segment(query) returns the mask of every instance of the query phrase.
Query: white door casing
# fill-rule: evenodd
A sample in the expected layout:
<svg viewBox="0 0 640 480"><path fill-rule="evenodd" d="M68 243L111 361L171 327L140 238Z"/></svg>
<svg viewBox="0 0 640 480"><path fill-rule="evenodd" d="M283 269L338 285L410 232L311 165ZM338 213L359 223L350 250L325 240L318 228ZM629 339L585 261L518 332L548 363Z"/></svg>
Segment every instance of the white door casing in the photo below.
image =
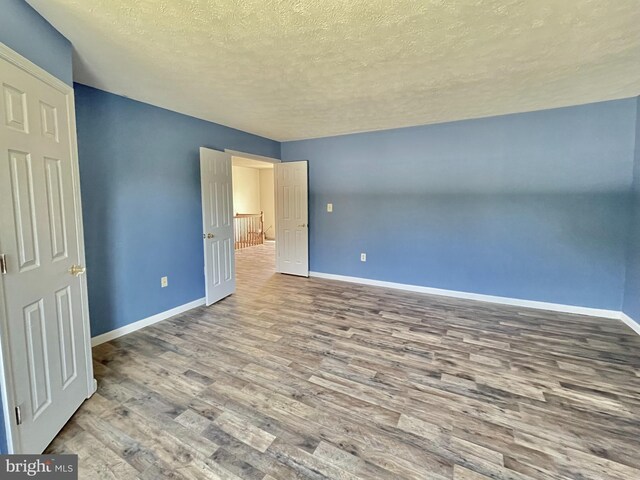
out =
<svg viewBox="0 0 640 480"><path fill-rule="evenodd" d="M0 43L0 253L6 257L6 274L0 274L0 285L3 371L6 387L2 393L6 420L10 428L10 450L15 453L41 453L85 399L95 391L92 368L86 282L83 272L84 255L73 95L72 89ZM15 407L20 409L21 424L16 420Z"/></svg>
<svg viewBox="0 0 640 480"><path fill-rule="evenodd" d="M205 274L206 306L211 305L235 292L236 281L235 276L235 263L233 213L232 171L232 162L230 154L202 147L200 153L202 206L203 220L203 235Z"/></svg>
<svg viewBox="0 0 640 480"><path fill-rule="evenodd" d="M278 163L274 165L276 202L275 209L277 235L276 246L276 272L308 277L309 273L308 212L308 161L303 161Z"/></svg>

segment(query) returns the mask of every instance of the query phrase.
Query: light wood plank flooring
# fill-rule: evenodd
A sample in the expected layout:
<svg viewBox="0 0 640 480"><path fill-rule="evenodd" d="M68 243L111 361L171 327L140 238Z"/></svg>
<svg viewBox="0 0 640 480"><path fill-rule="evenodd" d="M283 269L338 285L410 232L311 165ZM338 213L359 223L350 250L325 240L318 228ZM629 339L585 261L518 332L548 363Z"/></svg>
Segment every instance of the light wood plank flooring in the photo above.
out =
<svg viewBox="0 0 640 480"><path fill-rule="evenodd" d="M199 308L93 349L99 392L86 402L48 449L52 452L78 452L82 478L201 479L402 479L640 479L640 338L621 322L422 295L316 279L298 278L273 274L273 246L251 248L237 253L238 293L214 306Z"/></svg>

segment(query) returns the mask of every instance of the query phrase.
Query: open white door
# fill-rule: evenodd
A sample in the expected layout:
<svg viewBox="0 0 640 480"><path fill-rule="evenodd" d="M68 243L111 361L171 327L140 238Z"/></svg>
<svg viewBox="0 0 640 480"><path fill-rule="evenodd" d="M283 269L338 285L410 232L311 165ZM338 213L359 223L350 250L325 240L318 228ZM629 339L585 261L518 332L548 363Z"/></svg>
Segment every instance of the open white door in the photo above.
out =
<svg viewBox="0 0 640 480"><path fill-rule="evenodd" d="M233 218L232 163L231 156L226 153L202 147L200 151L202 203L203 221L203 235L205 270L206 305L211 305L235 292L235 264Z"/></svg>
<svg viewBox="0 0 640 480"><path fill-rule="evenodd" d="M11 438L10 447L14 453L41 453L84 401L95 389L92 370L88 310L84 272L84 253L72 89L0 44L0 189L0 315L5 384L5 405Z"/></svg>
<svg viewBox="0 0 640 480"><path fill-rule="evenodd" d="M276 203L275 207L276 223L276 272L308 277L309 273L308 244L308 161L303 161L278 163L274 165L275 173L275 187Z"/></svg>

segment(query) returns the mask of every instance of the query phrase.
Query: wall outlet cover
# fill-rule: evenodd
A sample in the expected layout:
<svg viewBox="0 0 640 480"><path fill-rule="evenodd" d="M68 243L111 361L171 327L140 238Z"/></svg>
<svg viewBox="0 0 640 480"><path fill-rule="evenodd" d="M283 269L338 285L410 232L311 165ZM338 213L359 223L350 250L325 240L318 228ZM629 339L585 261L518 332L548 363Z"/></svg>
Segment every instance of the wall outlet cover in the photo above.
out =
<svg viewBox="0 0 640 480"><path fill-rule="evenodd" d="M366 262L366 253L361 253L360 258L361 262Z"/></svg>
<svg viewBox="0 0 640 480"><path fill-rule="evenodd" d="M333 205L332 203L328 203L327 206L327 212L331 213L333 210Z"/></svg>

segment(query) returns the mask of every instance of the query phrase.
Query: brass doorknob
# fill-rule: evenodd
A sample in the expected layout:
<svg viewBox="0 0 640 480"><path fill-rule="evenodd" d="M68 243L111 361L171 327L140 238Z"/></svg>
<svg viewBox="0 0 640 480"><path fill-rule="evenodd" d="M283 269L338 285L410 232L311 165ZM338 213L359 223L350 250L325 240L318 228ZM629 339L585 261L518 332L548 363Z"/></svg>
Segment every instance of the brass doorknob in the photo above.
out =
<svg viewBox="0 0 640 480"><path fill-rule="evenodd" d="M69 273L74 276L79 276L85 273L87 268L79 265L72 265L69 270Z"/></svg>
<svg viewBox="0 0 640 480"><path fill-rule="evenodd" d="M214 238L215 235L210 233L208 233L207 236L207 238Z"/></svg>
<svg viewBox="0 0 640 480"><path fill-rule="evenodd" d="M298 225L298 227L303 227L301 228L306 227L307 227L307 224L300 224L302 225Z"/></svg>

